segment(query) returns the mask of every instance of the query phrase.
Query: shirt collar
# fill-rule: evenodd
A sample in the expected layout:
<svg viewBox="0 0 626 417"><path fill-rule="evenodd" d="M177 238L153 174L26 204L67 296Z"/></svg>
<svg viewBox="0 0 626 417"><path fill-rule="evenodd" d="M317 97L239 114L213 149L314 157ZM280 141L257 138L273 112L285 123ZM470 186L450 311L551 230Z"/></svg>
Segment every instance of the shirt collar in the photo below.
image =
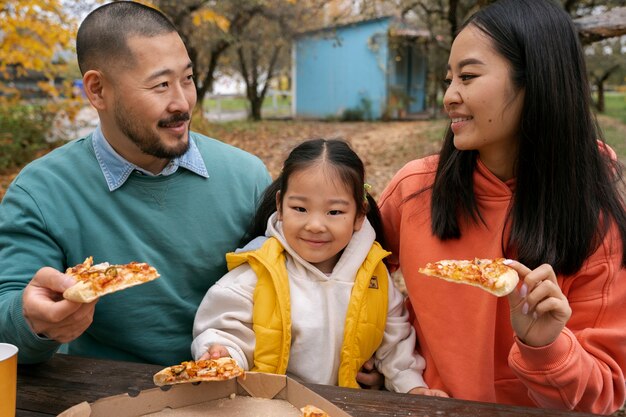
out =
<svg viewBox="0 0 626 417"><path fill-rule="evenodd" d="M126 160L113 149L104 136L99 125L98 125L92 135L92 141L95 154L110 191L114 191L123 185L133 171L138 171L144 174L152 176L167 176L176 172L179 167L184 168L196 174L205 178L209 177L205 164L195 142L190 135L190 145L185 154L170 161L160 173L155 175L133 164Z"/></svg>

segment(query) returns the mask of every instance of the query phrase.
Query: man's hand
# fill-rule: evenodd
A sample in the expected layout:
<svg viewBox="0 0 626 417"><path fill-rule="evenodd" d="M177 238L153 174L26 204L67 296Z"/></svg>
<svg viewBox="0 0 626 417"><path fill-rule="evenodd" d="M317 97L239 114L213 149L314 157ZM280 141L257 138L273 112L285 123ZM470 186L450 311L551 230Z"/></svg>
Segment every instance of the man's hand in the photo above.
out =
<svg viewBox="0 0 626 417"><path fill-rule="evenodd" d="M44 267L38 271L30 282L25 288L23 294L23 314L32 331L61 343L67 343L79 337L92 324L96 301L87 304L72 302L63 298L62 293L75 283L74 279L50 267Z"/></svg>
<svg viewBox="0 0 626 417"><path fill-rule="evenodd" d="M214 344L209 346L208 350L198 360L202 360L217 359L223 357L229 357L231 356L227 349L222 345L218 344Z"/></svg>
<svg viewBox="0 0 626 417"><path fill-rule="evenodd" d="M374 361L373 357L366 361L363 365L361 369L357 374L356 380L360 384L362 388L369 389L374 389L378 390L382 388L384 384L384 376L375 368Z"/></svg>

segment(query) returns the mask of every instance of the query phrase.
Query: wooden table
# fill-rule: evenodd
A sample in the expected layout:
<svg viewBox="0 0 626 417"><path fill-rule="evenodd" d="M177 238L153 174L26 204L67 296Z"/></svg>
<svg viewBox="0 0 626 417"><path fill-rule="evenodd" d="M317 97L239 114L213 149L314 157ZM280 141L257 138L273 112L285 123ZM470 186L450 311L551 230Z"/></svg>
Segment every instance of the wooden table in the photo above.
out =
<svg viewBox="0 0 626 417"><path fill-rule="evenodd" d="M74 405L84 401L92 402L99 398L128 392L133 393L144 389L153 388L152 375L163 367L154 365L85 358L58 354L53 359L43 364L18 366L17 399L17 417L43 417L57 414ZM593 416L588 414L521 407L517 407L424 396L392 393L384 391L361 390L311 384L304 384L309 388L324 397L355 417L443 417L484 416L518 417L535 416L568 416L572 417Z"/></svg>

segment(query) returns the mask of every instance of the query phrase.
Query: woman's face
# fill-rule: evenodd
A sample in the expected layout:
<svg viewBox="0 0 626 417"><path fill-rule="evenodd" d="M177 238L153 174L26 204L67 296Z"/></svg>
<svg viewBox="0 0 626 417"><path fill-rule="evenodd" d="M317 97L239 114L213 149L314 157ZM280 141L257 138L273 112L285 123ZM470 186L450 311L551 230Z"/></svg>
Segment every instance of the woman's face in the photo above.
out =
<svg viewBox="0 0 626 417"><path fill-rule="evenodd" d="M476 27L470 25L461 31L453 43L448 63L446 79L449 83L444 99L444 106L451 120L451 128L454 134L454 145L459 150L477 150L483 163L495 174L502 179L510 179L513 175L513 167L518 148L518 134L524 98L524 90L516 90L511 80L509 62L495 50L491 39Z"/></svg>

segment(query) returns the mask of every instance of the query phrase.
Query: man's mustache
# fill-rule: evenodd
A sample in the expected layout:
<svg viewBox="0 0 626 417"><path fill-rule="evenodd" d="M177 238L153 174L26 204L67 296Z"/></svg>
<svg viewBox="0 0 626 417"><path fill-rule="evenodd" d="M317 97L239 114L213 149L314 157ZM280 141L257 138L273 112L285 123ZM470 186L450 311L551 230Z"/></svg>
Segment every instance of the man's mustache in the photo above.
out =
<svg viewBox="0 0 626 417"><path fill-rule="evenodd" d="M180 122L184 122L190 120L190 114L188 113L178 113L180 114L175 114L168 118L159 121L158 124L159 127L165 127L168 125L174 124Z"/></svg>

